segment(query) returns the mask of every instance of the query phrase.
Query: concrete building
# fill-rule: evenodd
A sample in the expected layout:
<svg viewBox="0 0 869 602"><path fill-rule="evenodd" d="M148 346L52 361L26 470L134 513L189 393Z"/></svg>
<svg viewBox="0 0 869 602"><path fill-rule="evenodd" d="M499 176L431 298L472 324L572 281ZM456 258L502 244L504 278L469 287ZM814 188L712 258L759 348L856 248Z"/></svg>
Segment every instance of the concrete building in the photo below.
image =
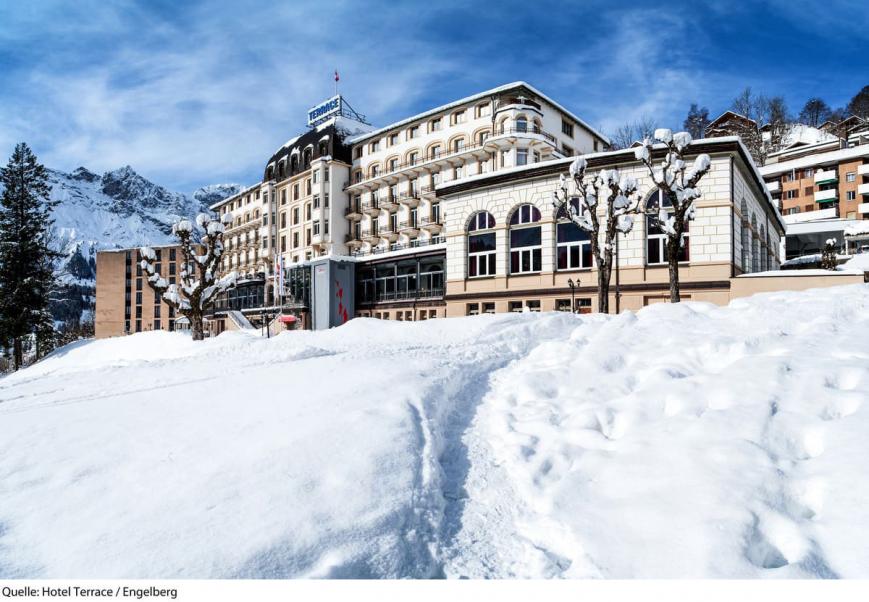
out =
<svg viewBox="0 0 869 602"><path fill-rule="evenodd" d="M121 249L97 252L96 265L95 337L102 338L160 329L172 331L176 329L176 320L181 316L176 316L175 311L157 296L143 277L140 264L141 258L138 249ZM154 246L157 260L157 269L172 283L176 283L176 275L180 273L182 255L179 246Z"/></svg>

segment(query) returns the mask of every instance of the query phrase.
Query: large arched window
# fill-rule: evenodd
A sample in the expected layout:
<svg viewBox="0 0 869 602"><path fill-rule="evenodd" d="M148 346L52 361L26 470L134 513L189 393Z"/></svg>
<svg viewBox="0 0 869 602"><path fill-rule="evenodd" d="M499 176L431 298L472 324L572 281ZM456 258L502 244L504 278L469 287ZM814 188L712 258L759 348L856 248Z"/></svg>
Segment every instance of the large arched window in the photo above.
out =
<svg viewBox="0 0 869 602"><path fill-rule="evenodd" d="M766 271L769 269L768 264L768 254L765 248L760 254L760 264L761 271ZM759 243L762 247L766 242L765 228L762 224L760 227Z"/></svg>
<svg viewBox="0 0 869 602"><path fill-rule="evenodd" d="M746 201L743 199L741 202L741 226L740 230L741 234L741 257L742 261L741 263L743 271L746 273L750 271L750 234L748 218L748 210Z"/></svg>
<svg viewBox="0 0 869 602"><path fill-rule="evenodd" d="M468 278L495 275L496 265L496 235L493 229L495 225L494 217L488 212L482 211L472 215L468 228Z"/></svg>
<svg viewBox="0 0 869 602"><path fill-rule="evenodd" d="M593 256L589 233L572 222L567 220L561 220L557 225L556 244L557 270L569 270L592 268ZM579 212L579 198L575 198L570 201L575 211Z"/></svg>
<svg viewBox="0 0 869 602"><path fill-rule="evenodd" d="M304 150L303 159L303 169L309 169L312 158L312 148L309 147Z"/></svg>
<svg viewBox="0 0 869 602"><path fill-rule="evenodd" d="M540 209L530 204L523 204L516 209L510 218L510 273L515 274L539 272L542 267L541 227L537 224L541 218Z"/></svg>
<svg viewBox="0 0 869 602"><path fill-rule="evenodd" d="M523 116L521 116L516 119L515 124L515 128L517 132L527 132L528 124L527 119Z"/></svg>
<svg viewBox="0 0 869 602"><path fill-rule="evenodd" d="M662 206L668 213L672 213L672 203L669 198L664 197L659 189L651 195L646 204L646 213L647 265L659 265L668 263L669 257L667 250L667 235L661 227L658 217ZM683 242L680 249L678 262L689 262L689 230L690 222L686 220L684 228Z"/></svg>
<svg viewBox="0 0 869 602"><path fill-rule="evenodd" d="M752 236L752 272L756 272L760 271L759 242L757 231L757 223L756 218L753 214L751 218Z"/></svg>

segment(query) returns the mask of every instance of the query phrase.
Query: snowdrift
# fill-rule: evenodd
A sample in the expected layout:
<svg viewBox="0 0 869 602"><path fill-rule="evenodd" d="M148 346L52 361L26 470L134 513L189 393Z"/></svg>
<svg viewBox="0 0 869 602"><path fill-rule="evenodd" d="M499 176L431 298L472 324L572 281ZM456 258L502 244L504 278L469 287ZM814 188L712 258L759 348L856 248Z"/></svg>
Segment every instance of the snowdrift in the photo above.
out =
<svg viewBox="0 0 869 602"><path fill-rule="evenodd" d="M819 577L869 578L869 471L865 466L869 451L869 288L857 285L796 293L771 293L733 302L727 309L699 303L660 305L621 315L517 314L405 323L359 319L324 333L286 333L267 341L246 333L231 333L197 344L182 334L157 332L70 345L29 369L0 380L0 578L385 577Z"/></svg>

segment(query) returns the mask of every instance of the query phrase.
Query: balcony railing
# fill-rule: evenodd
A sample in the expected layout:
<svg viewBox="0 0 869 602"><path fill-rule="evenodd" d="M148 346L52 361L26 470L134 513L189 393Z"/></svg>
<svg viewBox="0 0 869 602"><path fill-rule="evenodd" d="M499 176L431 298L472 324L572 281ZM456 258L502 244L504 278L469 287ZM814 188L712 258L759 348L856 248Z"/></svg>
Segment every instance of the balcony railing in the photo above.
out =
<svg viewBox="0 0 869 602"><path fill-rule="evenodd" d="M814 180L815 184L819 184L827 182L834 182L838 180L837 172L834 170L821 170L814 173Z"/></svg>
<svg viewBox="0 0 869 602"><path fill-rule="evenodd" d="M821 203L822 202L827 202L834 201L838 198L838 193L837 189L833 188L833 189L824 190L815 192L814 197L815 202Z"/></svg>
<svg viewBox="0 0 869 602"><path fill-rule="evenodd" d="M518 127L514 126L497 128L495 136L502 135L525 134L534 134L539 135L552 142L555 142L555 137L536 126L532 125L528 125L524 127L520 126Z"/></svg>

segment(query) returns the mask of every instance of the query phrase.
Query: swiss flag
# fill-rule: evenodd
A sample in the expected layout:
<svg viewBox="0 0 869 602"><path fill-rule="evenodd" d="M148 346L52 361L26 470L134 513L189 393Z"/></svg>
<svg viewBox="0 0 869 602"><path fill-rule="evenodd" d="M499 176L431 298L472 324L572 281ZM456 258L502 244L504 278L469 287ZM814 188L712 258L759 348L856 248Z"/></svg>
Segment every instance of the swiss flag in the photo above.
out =
<svg viewBox="0 0 869 602"><path fill-rule="evenodd" d="M339 74L337 70L335 70L335 81L338 82L339 80Z"/></svg>

